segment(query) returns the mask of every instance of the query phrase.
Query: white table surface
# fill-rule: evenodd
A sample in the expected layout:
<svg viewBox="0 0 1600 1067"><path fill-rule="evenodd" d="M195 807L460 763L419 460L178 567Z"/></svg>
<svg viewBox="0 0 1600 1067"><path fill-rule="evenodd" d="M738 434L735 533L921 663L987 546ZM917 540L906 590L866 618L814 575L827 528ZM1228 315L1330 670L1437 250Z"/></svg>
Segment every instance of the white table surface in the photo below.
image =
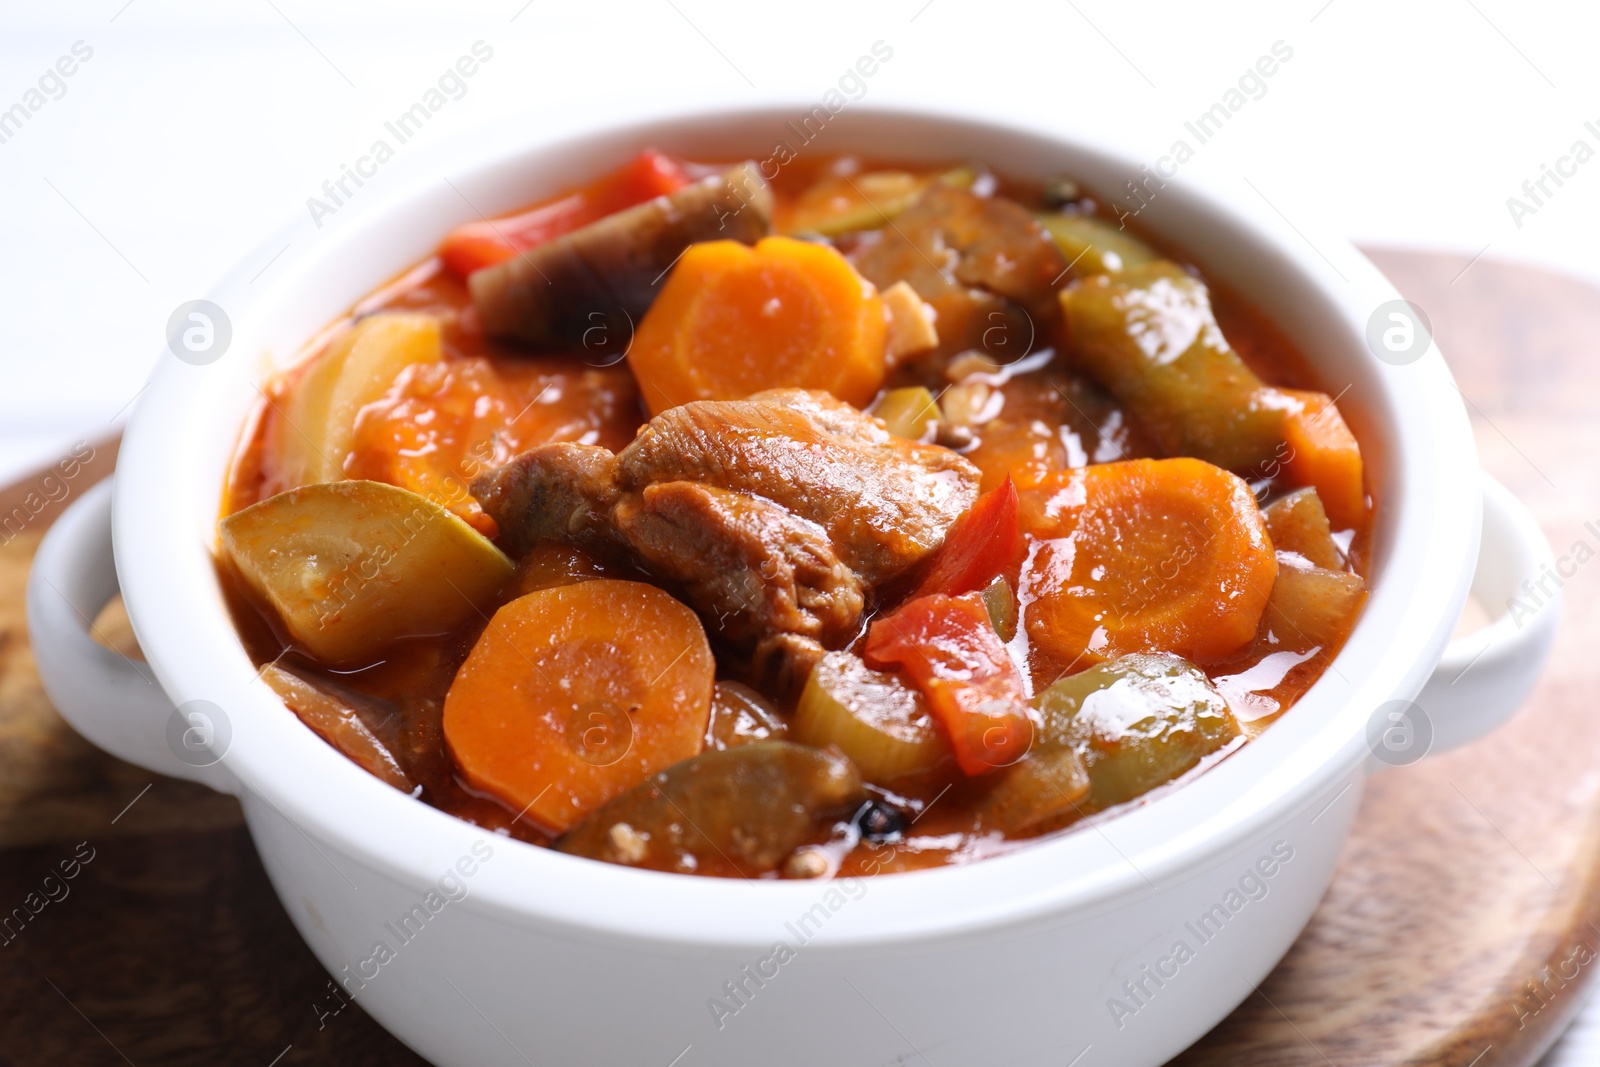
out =
<svg viewBox="0 0 1600 1067"><path fill-rule="evenodd" d="M1484 0L1306 0L1220 4L912 0L766 5L670 0L611 5L518 0L362 5L342 0L100 0L59 6L0 1L0 112L18 102L76 42L93 53L0 147L0 383L0 482L63 454L74 439L102 436L126 415L160 349L167 317L288 219L477 40L495 55L419 136L432 141L517 112L536 123L647 98L699 93L746 101L781 94L817 100L877 40L894 52L867 86L868 101L948 102L1092 133L1154 162L1277 41L1294 53L1184 170L1248 183L1290 220L1310 219L1359 241L1432 247L1543 263L1600 280L1600 157L1581 165L1532 212L1515 218L1506 201L1583 140L1600 152L1600 9L1590 5ZM1600 1064L1600 1014L1592 1010L1549 1058L1546 1067Z"/></svg>

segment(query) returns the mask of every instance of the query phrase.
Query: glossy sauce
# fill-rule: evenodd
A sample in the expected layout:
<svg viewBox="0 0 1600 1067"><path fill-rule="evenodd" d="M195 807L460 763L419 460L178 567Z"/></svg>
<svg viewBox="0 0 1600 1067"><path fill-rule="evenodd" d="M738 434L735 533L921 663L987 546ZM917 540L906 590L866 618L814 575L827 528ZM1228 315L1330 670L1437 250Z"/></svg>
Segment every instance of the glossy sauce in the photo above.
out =
<svg viewBox="0 0 1600 1067"><path fill-rule="evenodd" d="M426 311L443 322L444 364L408 367L385 398L362 409L346 475L391 482L443 502L491 537L495 526L466 491L472 478L538 443L572 441L622 449L647 419L627 364L560 353L535 355L488 341L479 330L466 286L433 258L413 267L361 302L310 345L300 369L353 321L378 310ZM454 770L441 733L441 708L457 670L486 626L481 619L455 631L398 642L378 661L354 671L332 671L293 647L223 564L219 566L241 637L254 663L282 662L367 701L378 734L421 788L421 799L470 822L534 842L549 843L537 829L502 804L465 786ZM989 416L963 451L983 472L982 490L994 488L1011 468L1042 472L1156 454L1127 411L1051 349L1039 348L1006 367L967 365L943 403L964 404ZM974 860L1021 845L977 824L969 798L982 786L947 772L896 783L894 792L868 787L909 815L904 835L892 843L861 842L853 830L828 845L843 875L873 873ZM1336 649L1299 653L1275 651L1265 633L1246 655L1208 671L1232 704L1245 734L1180 778L1130 803L1142 804L1212 765L1262 730L1315 681ZM1317 388L1298 352L1259 310L1212 284L1216 315L1230 344L1262 378L1280 387ZM277 436L295 431L285 423L282 400L301 372L294 369L269 388L269 398L248 427L229 477L222 514L229 514L284 489L269 461ZM499 599L502 604L534 589L594 576L645 578L625 565L601 565L580 550L550 546L524 558ZM823 173L861 164L803 159L784 169L773 183L780 219L788 202ZM997 191L1026 205L1039 203L1038 187L1000 180ZM1263 505L1285 489L1269 470L1251 482ZM1354 570L1364 571L1367 532L1346 532ZM719 650L718 678L738 676ZM1105 811L1062 832L1076 830L1111 815ZM908 373L895 372L887 388L912 380Z"/></svg>

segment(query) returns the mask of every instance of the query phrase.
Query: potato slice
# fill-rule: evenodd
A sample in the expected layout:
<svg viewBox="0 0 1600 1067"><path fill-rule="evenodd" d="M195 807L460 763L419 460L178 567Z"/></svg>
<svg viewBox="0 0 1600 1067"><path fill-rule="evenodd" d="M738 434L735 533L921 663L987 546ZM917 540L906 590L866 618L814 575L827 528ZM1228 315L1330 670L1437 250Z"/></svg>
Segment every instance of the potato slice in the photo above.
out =
<svg viewBox="0 0 1600 1067"><path fill-rule="evenodd" d="M275 611L289 639L324 663L355 666L370 661L390 642L402 637L445 632L489 607L514 566L502 552L453 513L414 493L376 481L347 481L309 485L274 496L221 520L222 549L246 582Z"/></svg>
<svg viewBox="0 0 1600 1067"><path fill-rule="evenodd" d="M288 425L278 437L280 483L289 487L343 480L345 459L350 452L356 419L362 407L382 397L406 366L443 359L439 321L429 314L384 313L362 319L332 343L294 387L282 412Z"/></svg>
<svg viewBox="0 0 1600 1067"><path fill-rule="evenodd" d="M1345 557L1332 536L1328 518L1316 489L1308 487L1293 491L1262 510L1268 534L1276 551L1296 553L1317 567L1342 572L1346 569Z"/></svg>
<svg viewBox="0 0 1600 1067"><path fill-rule="evenodd" d="M902 280L884 290L882 297L888 321L888 332L884 357L891 369L910 358L935 349L940 342L935 322L937 314L932 305L923 300L908 283Z"/></svg>
<svg viewBox="0 0 1600 1067"><path fill-rule="evenodd" d="M930 438L943 416L937 400L928 389L919 386L893 389L883 394L870 410L870 414L883 421L886 429L891 433L909 440L920 441Z"/></svg>
<svg viewBox="0 0 1600 1067"><path fill-rule="evenodd" d="M1276 639L1277 648L1295 651L1324 650L1330 657L1342 647L1367 597L1364 581L1360 575L1308 564L1303 560L1280 553L1278 574L1263 617L1263 623Z"/></svg>

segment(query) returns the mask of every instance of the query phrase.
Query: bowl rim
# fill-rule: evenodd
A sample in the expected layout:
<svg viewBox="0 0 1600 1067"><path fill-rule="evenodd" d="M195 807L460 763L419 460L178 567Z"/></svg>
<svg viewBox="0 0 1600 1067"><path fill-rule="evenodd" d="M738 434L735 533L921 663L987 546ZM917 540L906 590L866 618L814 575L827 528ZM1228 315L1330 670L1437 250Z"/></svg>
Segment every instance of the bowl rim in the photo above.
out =
<svg viewBox="0 0 1600 1067"><path fill-rule="evenodd" d="M309 243L303 218L270 237L205 295L235 313L235 350L204 367L163 357L128 424L116 474L113 531L118 571L133 628L159 681L175 702L204 697L228 709L234 740L224 760L253 819L270 809L340 855L405 886L426 887L480 839L493 841L495 862L482 864L463 906L568 936L765 948L833 889L852 893L814 940L845 950L977 933L1066 913L1081 915L1169 888L1332 795L1367 758L1365 722L1382 702L1416 695L1445 647L1469 585L1477 550L1480 499L1475 449L1465 410L1437 346L1408 366L1382 365L1360 340L1369 311L1399 294L1352 246L1190 175L1164 183L1155 232L1187 221L1228 235L1212 259L1246 248L1241 264L1284 274L1330 313L1344 369L1366 376L1373 424L1390 437L1381 502L1390 532L1370 602L1344 650L1294 709L1253 742L1185 786L1084 832L1063 834L981 862L867 879L857 887L845 883L723 880L635 870L564 855L487 832L383 785L315 736L258 680L224 610L207 539L190 535L195 520L214 526L222 485L196 482L195 458L206 446L197 418L236 379L260 380L264 363L244 341L312 275L378 244L385 225L408 210L440 212L439 174L450 171L465 185L522 174L532 191L557 161L632 145L692 143L804 114L812 102L795 100L744 105L663 103L529 134L522 119L505 120L438 143L411 163L396 193L364 204ZM1139 160L1058 128L988 118L947 107L852 105L837 117L847 139L936 134L965 146L992 142L1137 177ZM272 285L253 289L254 267L279 253ZM517 206L490 202L490 214Z"/></svg>

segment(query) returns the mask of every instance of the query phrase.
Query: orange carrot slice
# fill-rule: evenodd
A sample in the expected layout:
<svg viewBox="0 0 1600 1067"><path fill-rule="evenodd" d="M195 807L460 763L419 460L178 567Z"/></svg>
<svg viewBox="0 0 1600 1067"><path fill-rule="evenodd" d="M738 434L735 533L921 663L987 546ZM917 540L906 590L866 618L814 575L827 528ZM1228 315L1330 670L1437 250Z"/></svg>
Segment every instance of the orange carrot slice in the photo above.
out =
<svg viewBox="0 0 1600 1067"><path fill-rule="evenodd" d="M1363 463L1359 445L1331 398L1322 393L1293 390L1277 390L1292 401L1286 416L1284 434L1288 452L1285 463L1290 480L1298 485L1315 487L1333 526L1340 529L1358 528L1366 522L1367 505L1363 479Z"/></svg>
<svg viewBox="0 0 1600 1067"><path fill-rule="evenodd" d="M459 671L447 695L443 712L443 732L460 772L470 785L490 794L552 834L560 833L591 811L660 770L701 752L710 714L714 663L701 623L692 611L662 590L642 583L601 579L533 592L501 607Z"/></svg>
<svg viewBox="0 0 1600 1067"><path fill-rule="evenodd" d="M553 441L589 440L617 450L632 439L638 420L634 384L625 367L591 368L574 375L554 362L537 359L495 362L481 356L425 363L402 371L385 393L364 405L357 418L344 468L345 476L388 482L421 494L455 512L485 536L496 537L499 528L467 490L470 482L483 471L506 462L523 450Z"/></svg>
<svg viewBox="0 0 1600 1067"><path fill-rule="evenodd" d="M1184 458L1111 463L1049 475L1036 486L1019 491L1023 528L1038 540L1022 572L1020 602L1036 671L1048 685L1052 673L1074 670L1133 652L1166 652L1205 662L1233 653L1253 638L1277 573L1277 561L1260 511L1245 481L1200 459Z"/></svg>
<svg viewBox="0 0 1600 1067"><path fill-rule="evenodd" d="M783 387L822 389L863 408L883 384L887 325L881 298L840 253L828 246L784 237L767 237L753 248L733 241L713 241L692 246L682 255L638 329L628 358L652 414L689 401L739 399L765 389Z"/></svg>

